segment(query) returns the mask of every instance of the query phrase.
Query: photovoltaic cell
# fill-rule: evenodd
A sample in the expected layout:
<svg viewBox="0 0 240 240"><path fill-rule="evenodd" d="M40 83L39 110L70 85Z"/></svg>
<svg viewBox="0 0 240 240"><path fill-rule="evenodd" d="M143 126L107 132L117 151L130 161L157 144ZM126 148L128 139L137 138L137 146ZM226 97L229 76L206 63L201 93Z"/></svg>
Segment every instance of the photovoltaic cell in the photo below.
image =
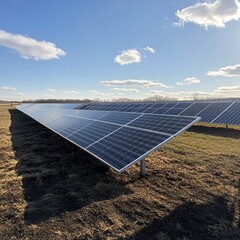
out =
<svg viewBox="0 0 240 240"><path fill-rule="evenodd" d="M121 127L119 127L119 126L107 123L100 122L96 122L94 121L86 127L81 129L78 131L68 136L69 139L84 148L95 142L112 132Z"/></svg>
<svg viewBox="0 0 240 240"><path fill-rule="evenodd" d="M240 102L235 102L234 104L229 107L229 108L213 121L215 123L223 124L227 124L240 125Z"/></svg>
<svg viewBox="0 0 240 240"><path fill-rule="evenodd" d="M189 118L177 116L160 115L144 114L144 115L135 120L129 124L127 125L134 127L163 133L173 135L180 131L182 129L183 129L194 121L194 118L188 117Z"/></svg>
<svg viewBox="0 0 240 240"><path fill-rule="evenodd" d="M240 102L240 99L232 99L228 100L224 100L202 101L194 101L172 102L138 103L106 103L90 104L86 106L81 106L78 108L87 108L93 110L99 109L102 110L128 112L143 113L147 113L169 115L194 116L200 116L202 122L212 122L222 114L229 106L235 102ZM223 117L228 121L231 117ZM223 124L232 124L226 122ZM237 122L236 120L230 122Z"/></svg>
<svg viewBox="0 0 240 240"><path fill-rule="evenodd" d="M180 115L189 116L196 116L198 114L208 106L212 103L206 102L208 103L204 102L197 102L195 103L180 114Z"/></svg>
<svg viewBox="0 0 240 240"><path fill-rule="evenodd" d="M181 108L186 109L186 108L191 106L193 103L194 102L181 102L179 103L173 107L176 108Z"/></svg>
<svg viewBox="0 0 240 240"><path fill-rule="evenodd" d="M166 105L166 103L156 103L152 105L147 108L142 112L147 113L152 113L161 108L165 106L163 105Z"/></svg>
<svg viewBox="0 0 240 240"><path fill-rule="evenodd" d="M100 119L101 121L105 121L118 124L124 125L128 123L141 115L142 114L130 113L113 112L111 112L101 118Z"/></svg>
<svg viewBox="0 0 240 240"><path fill-rule="evenodd" d="M218 116L228 107L233 103L227 102L212 102L208 107L198 114L196 115L202 118L200 119L204 122L210 122L212 121Z"/></svg>
<svg viewBox="0 0 240 240"><path fill-rule="evenodd" d="M186 109L178 108L173 108L169 109L169 110L165 112L165 114L172 115L178 115Z"/></svg>
<svg viewBox="0 0 240 240"><path fill-rule="evenodd" d="M170 137L157 133L148 132L141 130L134 129L126 127L123 127L118 130L109 136L87 148L91 152L96 156L102 159L106 159L107 163L109 164L119 171L121 171L125 168L130 164L138 159L149 151L165 141Z"/></svg>
<svg viewBox="0 0 240 240"><path fill-rule="evenodd" d="M93 110L95 111L89 110L74 110L73 112L73 110L64 114L67 114L65 115L76 117L92 119L99 119L103 117L109 113L110 112L104 111L99 111Z"/></svg>

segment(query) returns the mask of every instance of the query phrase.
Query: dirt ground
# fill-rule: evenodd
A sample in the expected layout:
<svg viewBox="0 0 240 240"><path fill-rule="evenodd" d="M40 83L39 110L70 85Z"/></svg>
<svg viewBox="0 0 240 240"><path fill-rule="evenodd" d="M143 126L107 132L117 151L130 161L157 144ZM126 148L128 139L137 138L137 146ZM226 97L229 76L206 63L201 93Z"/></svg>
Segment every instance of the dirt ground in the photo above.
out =
<svg viewBox="0 0 240 240"><path fill-rule="evenodd" d="M143 178L139 176L139 166L134 166L122 174L118 174L72 144L68 142L17 110L10 106L0 105L0 240L19 239L47 239L128 239L189 240L217 239L229 240L240 239L240 128L230 126L229 130L221 126L203 124L193 127L189 130L146 158L146 169L147 175Z"/></svg>

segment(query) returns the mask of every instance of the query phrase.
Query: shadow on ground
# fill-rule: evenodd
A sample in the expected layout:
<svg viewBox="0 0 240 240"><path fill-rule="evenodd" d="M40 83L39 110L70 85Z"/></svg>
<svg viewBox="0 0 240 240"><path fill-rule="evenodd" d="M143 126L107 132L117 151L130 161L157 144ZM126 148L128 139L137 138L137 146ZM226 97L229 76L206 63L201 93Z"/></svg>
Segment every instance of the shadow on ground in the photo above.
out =
<svg viewBox="0 0 240 240"><path fill-rule="evenodd" d="M24 215L26 222L32 223L36 223L44 221L55 215L58 215L66 211L73 211L81 208L94 202L116 198L123 194L131 194L130 190L126 188L124 184L118 181L107 167L87 153L67 141L17 110L10 110L11 122L10 130L12 137L12 144L15 155L18 162L16 169L17 173L22 176L22 180L24 197L27 203Z"/></svg>
<svg viewBox="0 0 240 240"><path fill-rule="evenodd" d="M162 240L180 239L188 240L186 239L198 240L207 239L236 240L240 239L240 235L239 226L237 226L237 222L234 226L234 206L230 206L226 199L223 197L215 197L212 203L202 205L191 202L187 202L179 206L174 210L167 216L165 218L155 219L146 227L131 237L127 238L129 240L143 240L147 239L156 240Z"/></svg>
<svg viewBox="0 0 240 240"><path fill-rule="evenodd" d="M208 126L201 126L195 125L188 129L189 132L192 132L205 134L215 136L217 136L229 138L240 139L240 130L232 128L219 127L213 126L214 127Z"/></svg>

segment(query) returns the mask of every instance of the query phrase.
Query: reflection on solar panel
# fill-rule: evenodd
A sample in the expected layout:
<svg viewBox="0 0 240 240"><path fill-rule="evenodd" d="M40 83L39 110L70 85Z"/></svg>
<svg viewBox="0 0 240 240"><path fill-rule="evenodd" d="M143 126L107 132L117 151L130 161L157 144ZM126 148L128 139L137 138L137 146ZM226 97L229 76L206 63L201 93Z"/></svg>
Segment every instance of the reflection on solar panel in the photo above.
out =
<svg viewBox="0 0 240 240"><path fill-rule="evenodd" d="M190 116L194 116L201 117L201 121L203 122L227 124L235 124L239 125L240 119L240 115L238 105L240 104L240 100L236 99L235 100L215 101L195 101L181 102L177 102L139 103L92 103L76 107L79 109L86 109L105 111L111 111L143 113L159 114L168 115Z"/></svg>
<svg viewBox="0 0 240 240"><path fill-rule="evenodd" d="M197 117L162 115L139 113L114 112L106 111L108 109L124 109L128 108L132 110L136 104L122 104L115 106L110 105L103 111L101 106L97 104L88 105L86 110L73 109L83 107L87 105L63 104L30 104L26 105L21 105L16 108L34 119L66 139L93 155L119 172L123 171L133 164L141 160L146 156L188 128L200 119ZM138 104L136 109L151 108L154 104ZM169 103L168 106L171 107L175 106L176 104ZM90 110L92 108L98 110Z"/></svg>

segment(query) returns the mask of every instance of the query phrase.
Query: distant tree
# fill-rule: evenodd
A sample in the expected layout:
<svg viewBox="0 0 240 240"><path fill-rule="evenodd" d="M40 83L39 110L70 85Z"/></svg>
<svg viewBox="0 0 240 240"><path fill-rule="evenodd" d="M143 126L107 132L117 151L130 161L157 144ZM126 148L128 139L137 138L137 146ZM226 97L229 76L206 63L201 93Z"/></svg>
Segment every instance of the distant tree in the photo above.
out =
<svg viewBox="0 0 240 240"><path fill-rule="evenodd" d="M143 99L146 101L156 102L167 101L176 101L179 99L177 98L176 98L164 96L155 95L155 96L150 97Z"/></svg>
<svg viewBox="0 0 240 240"><path fill-rule="evenodd" d="M200 93L196 92L192 94L193 100L201 100L199 98L199 94Z"/></svg>

